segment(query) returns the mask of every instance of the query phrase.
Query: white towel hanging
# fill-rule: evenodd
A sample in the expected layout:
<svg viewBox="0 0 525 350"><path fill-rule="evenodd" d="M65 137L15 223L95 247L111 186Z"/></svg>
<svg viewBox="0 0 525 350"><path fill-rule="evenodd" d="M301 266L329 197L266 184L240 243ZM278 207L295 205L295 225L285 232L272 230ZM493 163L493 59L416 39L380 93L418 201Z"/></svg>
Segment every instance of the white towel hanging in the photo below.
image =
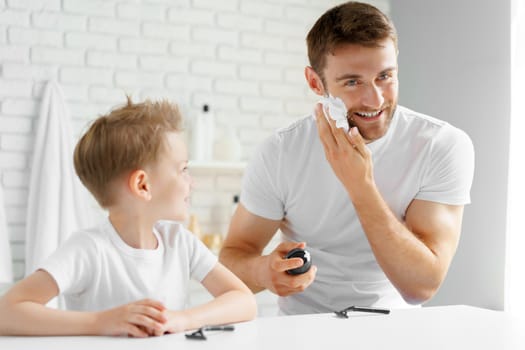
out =
<svg viewBox="0 0 525 350"><path fill-rule="evenodd" d="M4 201L3 189L0 183L0 283L11 283L13 279L12 265L10 245L7 221L5 210Z"/></svg>
<svg viewBox="0 0 525 350"><path fill-rule="evenodd" d="M68 238L71 233L92 223L89 207L88 193L81 184L74 170L73 161L73 137L70 125L70 118L62 90L56 82L50 81L46 85L42 100L35 143L31 170L26 228L26 275L31 273L59 246Z"/></svg>

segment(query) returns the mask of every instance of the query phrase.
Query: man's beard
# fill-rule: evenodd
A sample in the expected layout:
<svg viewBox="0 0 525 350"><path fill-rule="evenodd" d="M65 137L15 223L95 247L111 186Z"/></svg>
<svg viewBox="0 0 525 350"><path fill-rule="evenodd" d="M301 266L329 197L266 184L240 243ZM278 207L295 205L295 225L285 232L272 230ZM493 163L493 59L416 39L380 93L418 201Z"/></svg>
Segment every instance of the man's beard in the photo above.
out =
<svg viewBox="0 0 525 350"><path fill-rule="evenodd" d="M375 137L371 135L367 135L366 130L359 128L353 117L354 114L357 109L347 111L347 118L350 128L357 127L361 135L367 143L375 140L382 137L387 132L389 128L395 112L397 107L397 102L395 102L390 105L380 108L384 113L389 113L381 118L386 118L385 129L384 133L378 137Z"/></svg>

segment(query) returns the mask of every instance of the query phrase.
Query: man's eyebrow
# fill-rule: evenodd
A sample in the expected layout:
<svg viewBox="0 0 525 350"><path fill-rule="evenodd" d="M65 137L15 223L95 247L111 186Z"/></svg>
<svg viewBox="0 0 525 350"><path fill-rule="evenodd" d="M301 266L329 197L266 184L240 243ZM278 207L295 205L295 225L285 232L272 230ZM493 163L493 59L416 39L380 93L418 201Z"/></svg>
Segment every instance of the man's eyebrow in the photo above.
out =
<svg viewBox="0 0 525 350"><path fill-rule="evenodd" d="M362 75L356 74L346 73L348 74L345 74L336 78L335 81L338 82L344 80L353 79L357 79L362 78ZM391 67L385 68L385 69L378 73L378 75L384 74L390 72L397 70L397 68L393 66Z"/></svg>
<svg viewBox="0 0 525 350"><path fill-rule="evenodd" d="M358 79L362 77L362 76L357 74L353 74L347 73L349 74L345 74L336 78L335 81L338 82L343 80L354 79Z"/></svg>
<svg viewBox="0 0 525 350"><path fill-rule="evenodd" d="M385 69L380 72L379 75L390 72L397 70L397 67L389 67Z"/></svg>

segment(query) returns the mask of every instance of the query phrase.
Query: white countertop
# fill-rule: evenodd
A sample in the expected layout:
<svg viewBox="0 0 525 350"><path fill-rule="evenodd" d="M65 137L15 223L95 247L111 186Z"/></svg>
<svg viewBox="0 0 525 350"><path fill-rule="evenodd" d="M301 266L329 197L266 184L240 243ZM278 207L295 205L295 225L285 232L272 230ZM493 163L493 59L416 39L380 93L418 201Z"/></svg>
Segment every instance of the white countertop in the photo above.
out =
<svg viewBox="0 0 525 350"><path fill-rule="evenodd" d="M168 335L143 339L108 337L0 337L0 349L78 350L87 349L123 349L127 350L140 349L226 349L230 350L263 349L316 349L379 349L383 350L396 349L410 350L493 349L525 350L525 321L514 318L506 313L465 306L448 306L398 310L394 310L388 315L378 315L354 313L347 319L340 319L331 314L325 314L259 318L253 321L237 324L234 332L205 332L209 340L203 341L186 339L183 334Z"/></svg>

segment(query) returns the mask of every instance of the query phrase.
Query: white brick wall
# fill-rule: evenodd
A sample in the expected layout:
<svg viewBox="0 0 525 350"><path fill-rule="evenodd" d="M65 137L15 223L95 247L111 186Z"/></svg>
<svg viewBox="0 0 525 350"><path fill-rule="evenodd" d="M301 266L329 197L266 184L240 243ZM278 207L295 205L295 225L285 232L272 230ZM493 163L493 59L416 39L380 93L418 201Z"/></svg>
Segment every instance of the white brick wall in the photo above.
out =
<svg viewBox="0 0 525 350"><path fill-rule="evenodd" d="M315 97L306 88L303 78L303 68L307 61L304 40L307 31L321 13L339 1L333 0L52 0L0 0L0 180L4 190L7 216L16 278L22 277L24 265L24 235L30 165L37 115L45 82L55 78L63 87L71 113L75 137L79 134L88 121L124 100L124 93L132 94L135 98L166 97L178 103L189 120L203 103L209 103L216 117L218 135L228 125L234 125L243 146L243 160L248 160L255 146L273 131L310 111ZM209 232L223 232L226 228L232 195L238 191L241 178L239 173L204 173L195 174L197 186L193 200L194 212L200 216L202 229ZM388 0L375 0L381 8L388 10Z"/></svg>

